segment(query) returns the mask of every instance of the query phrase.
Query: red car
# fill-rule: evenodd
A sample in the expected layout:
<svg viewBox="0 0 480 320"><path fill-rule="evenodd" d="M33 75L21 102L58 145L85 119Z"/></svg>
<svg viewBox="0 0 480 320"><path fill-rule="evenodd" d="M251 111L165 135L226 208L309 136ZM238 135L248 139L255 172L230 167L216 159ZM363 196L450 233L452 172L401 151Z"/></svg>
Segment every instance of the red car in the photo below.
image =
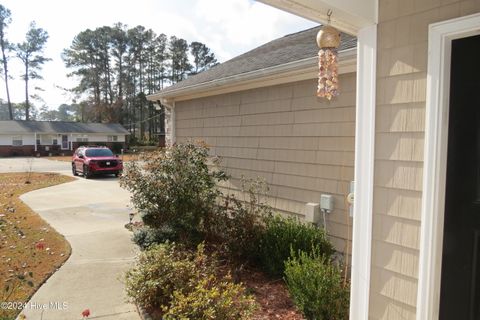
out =
<svg viewBox="0 0 480 320"><path fill-rule="evenodd" d="M113 174L118 177L122 172L123 168L123 164L116 154L115 156L110 149L106 147L96 146L85 146L77 148L72 158L72 172L75 177L80 173L87 179L97 174Z"/></svg>

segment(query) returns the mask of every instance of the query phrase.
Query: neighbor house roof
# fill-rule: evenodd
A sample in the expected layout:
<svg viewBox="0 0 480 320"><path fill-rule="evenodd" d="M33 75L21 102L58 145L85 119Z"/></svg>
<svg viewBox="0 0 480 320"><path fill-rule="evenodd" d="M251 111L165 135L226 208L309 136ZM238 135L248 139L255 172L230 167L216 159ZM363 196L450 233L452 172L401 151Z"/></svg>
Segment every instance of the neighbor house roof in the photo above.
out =
<svg viewBox="0 0 480 320"><path fill-rule="evenodd" d="M108 124L100 123L83 123L77 122L55 121L34 121L12 120L0 121L0 134L11 133L85 133L124 134L130 134L121 124L112 123Z"/></svg>
<svg viewBox="0 0 480 320"><path fill-rule="evenodd" d="M180 93L203 84L212 83L225 83L226 79L236 80L235 76L245 75L255 71L266 70L274 67L291 64L291 63L308 59L308 63L316 68L316 61L311 58L316 58L319 50L315 40L318 32L321 26L295 33L276 39L230 60L215 66L210 69L188 78L164 89L150 96L148 100L154 100L161 97L170 96L174 93ZM342 33L342 38L340 47L338 49L340 53L356 47L356 38L352 36Z"/></svg>

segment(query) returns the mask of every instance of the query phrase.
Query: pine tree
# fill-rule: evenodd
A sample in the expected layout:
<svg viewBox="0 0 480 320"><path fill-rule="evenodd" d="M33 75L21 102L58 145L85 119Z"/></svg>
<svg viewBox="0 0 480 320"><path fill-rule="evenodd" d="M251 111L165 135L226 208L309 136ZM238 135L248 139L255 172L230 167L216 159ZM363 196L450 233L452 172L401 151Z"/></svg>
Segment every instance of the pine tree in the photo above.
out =
<svg viewBox="0 0 480 320"><path fill-rule="evenodd" d="M42 79L42 77L39 72L41 71L43 64L51 59L47 58L43 56L43 51L48 38L48 34L43 28L37 28L35 22L32 22L27 32L25 41L16 45L16 51L17 57L22 61L24 68L24 73L21 75L25 82L25 116L26 120L30 120L29 84L29 80Z"/></svg>
<svg viewBox="0 0 480 320"><path fill-rule="evenodd" d="M0 4L0 47L2 54L1 60L3 69L4 78L6 89L7 100L9 115L9 119L12 120L14 119L13 109L10 97L8 81L9 80L8 69L8 52L12 50L12 46L11 45L6 38L6 30L8 26L12 21L11 17L11 13L9 9L5 8L4 6Z"/></svg>

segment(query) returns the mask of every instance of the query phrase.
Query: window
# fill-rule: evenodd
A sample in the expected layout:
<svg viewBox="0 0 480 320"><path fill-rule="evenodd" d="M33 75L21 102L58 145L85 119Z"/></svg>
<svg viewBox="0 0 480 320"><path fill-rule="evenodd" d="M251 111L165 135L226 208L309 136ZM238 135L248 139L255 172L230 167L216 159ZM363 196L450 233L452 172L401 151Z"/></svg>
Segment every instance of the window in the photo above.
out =
<svg viewBox="0 0 480 320"><path fill-rule="evenodd" d="M13 136L12 139L12 146L22 146L23 144L23 137L21 136Z"/></svg>
<svg viewBox="0 0 480 320"><path fill-rule="evenodd" d="M76 139L77 142L88 142L88 136L86 135L82 135L84 136L78 136Z"/></svg>
<svg viewBox="0 0 480 320"><path fill-rule="evenodd" d="M110 136L108 136L108 142L117 142L118 140L118 136L114 135Z"/></svg>
<svg viewBox="0 0 480 320"><path fill-rule="evenodd" d="M53 138L52 141L52 145L58 145L58 139L57 138Z"/></svg>

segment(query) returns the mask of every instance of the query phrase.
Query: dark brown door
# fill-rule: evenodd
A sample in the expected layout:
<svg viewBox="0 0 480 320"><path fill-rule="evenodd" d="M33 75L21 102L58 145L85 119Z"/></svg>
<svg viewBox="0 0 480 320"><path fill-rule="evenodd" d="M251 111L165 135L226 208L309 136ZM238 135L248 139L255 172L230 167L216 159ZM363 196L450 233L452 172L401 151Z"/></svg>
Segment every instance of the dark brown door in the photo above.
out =
<svg viewBox="0 0 480 320"><path fill-rule="evenodd" d="M69 148L68 135L62 135L62 143L61 148L63 149L67 149Z"/></svg>
<svg viewBox="0 0 480 320"><path fill-rule="evenodd" d="M446 193L444 234L440 305L440 319L457 320L480 320L480 35L452 41L452 48L450 100Z"/></svg>

